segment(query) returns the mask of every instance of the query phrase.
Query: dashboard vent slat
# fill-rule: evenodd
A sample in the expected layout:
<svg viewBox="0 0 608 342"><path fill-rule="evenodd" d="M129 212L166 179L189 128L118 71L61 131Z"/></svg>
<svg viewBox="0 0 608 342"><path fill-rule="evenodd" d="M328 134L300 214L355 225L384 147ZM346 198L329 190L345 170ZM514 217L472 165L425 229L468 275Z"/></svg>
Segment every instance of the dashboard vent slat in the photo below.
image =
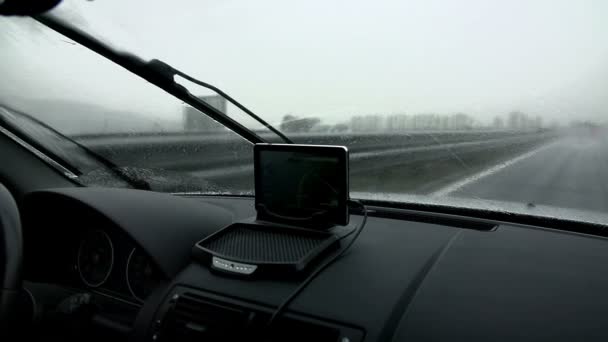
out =
<svg viewBox="0 0 608 342"><path fill-rule="evenodd" d="M271 310L242 306L228 302L224 302L214 298L208 298L189 288L178 287L174 294L166 299L166 311L159 313L159 327L153 330L152 339L158 342L164 341L197 342L207 341L211 342L220 341L246 341L281 342L285 341L302 342L331 342L340 341L344 338L354 342L360 342L363 335L361 331L355 328L314 321L309 318L284 316L277 320L271 329L267 330L267 324L272 314Z"/></svg>
<svg viewBox="0 0 608 342"><path fill-rule="evenodd" d="M222 338L232 340L236 338L247 329L248 314L245 310L239 309L205 300L194 295L184 294L177 299L173 307L167 315L162 334L163 339L181 341L200 341L206 339Z"/></svg>

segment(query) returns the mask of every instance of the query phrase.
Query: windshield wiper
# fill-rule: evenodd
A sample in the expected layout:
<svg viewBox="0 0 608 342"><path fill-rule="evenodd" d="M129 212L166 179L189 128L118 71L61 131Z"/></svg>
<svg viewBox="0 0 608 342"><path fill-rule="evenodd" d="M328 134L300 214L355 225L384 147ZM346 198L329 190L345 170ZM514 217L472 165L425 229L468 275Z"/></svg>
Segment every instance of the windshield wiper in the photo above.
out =
<svg viewBox="0 0 608 342"><path fill-rule="evenodd" d="M189 81L205 88L209 89L213 91L246 113L260 123L266 128L280 137L287 143L293 143L293 141L286 136L280 131L247 108L220 89L208 83L199 80L185 73L178 70L163 62L159 60L153 60L149 63L154 63L158 65L162 65L163 68L170 68L174 74L180 76Z"/></svg>
<svg viewBox="0 0 608 342"><path fill-rule="evenodd" d="M293 143L290 139L274 127L228 95L216 87L196 79L182 72L159 60L145 61L134 55L118 52L97 39L79 29L72 27L49 15L34 16L34 19L53 30L82 45L141 77L217 121L241 136L253 143L267 142L256 133L226 114L190 93L187 88L175 82L175 76L179 76L201 86L214 91L250 116L279 137L286 143Z"/></svg>

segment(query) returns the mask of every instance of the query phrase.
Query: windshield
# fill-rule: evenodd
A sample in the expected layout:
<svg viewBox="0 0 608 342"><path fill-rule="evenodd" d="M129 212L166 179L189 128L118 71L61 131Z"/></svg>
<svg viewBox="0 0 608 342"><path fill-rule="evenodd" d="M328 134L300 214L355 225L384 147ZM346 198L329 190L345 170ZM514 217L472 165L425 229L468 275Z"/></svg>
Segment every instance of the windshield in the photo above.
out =
<svg viewBox="0 0 608 342"><path fill-rule="evenodd" d="M362 1L348 2L222 1L65 1L49 13L114 47L148 60L158 59L198 79L222 89L297 143L344 145L349 148L351 198L452 205L556 215L608 223L603 214L608 214L608 96L608 3L601 1ZM252 144L214 120L131 73L30 18L0 18L0 42L3 47L0 70L5 81L0 84L0 102L9 108L36 118L117 167L129 170L126 175L145 181L155 191L197 193L253 194ZM177 76L176 80L201 100L234 119L269 142L282 139L216 93ZM130 182L109 182L108 163L95 168L89 159L78 179L86 185L120 186Z"/></svg>

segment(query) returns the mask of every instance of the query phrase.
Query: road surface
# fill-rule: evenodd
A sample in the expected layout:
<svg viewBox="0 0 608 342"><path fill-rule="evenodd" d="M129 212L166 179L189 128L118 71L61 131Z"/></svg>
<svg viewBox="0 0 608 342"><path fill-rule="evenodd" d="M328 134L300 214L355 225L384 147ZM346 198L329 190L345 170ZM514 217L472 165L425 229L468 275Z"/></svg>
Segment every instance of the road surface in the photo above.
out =
<svg viewBox="0 0 608 342"><path fill-rule="evenodd" d="M512 159L478 174L467 177L436 192L435 195L484 199L529 203L559 207L588 210L608 213L608 138L566 137Z"/></svg>

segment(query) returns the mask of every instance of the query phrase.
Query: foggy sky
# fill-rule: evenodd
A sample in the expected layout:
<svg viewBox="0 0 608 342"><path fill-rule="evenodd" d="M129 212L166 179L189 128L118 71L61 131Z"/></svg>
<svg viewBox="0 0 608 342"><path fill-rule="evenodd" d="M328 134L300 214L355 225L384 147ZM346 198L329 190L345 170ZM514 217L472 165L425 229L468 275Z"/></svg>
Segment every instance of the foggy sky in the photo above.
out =
<svg viewBox="0 0 608 342"><path fill-rule="evenodd" d="M546 121L581 119L606 121L608 102L608 1L512 1L463 0L455 1L418 0L414 1L294 1L276 0L254 1L176 1L76 0L61 5L55 12L70 17L78 25L99 33L117 45L148 58L158 58L202 80L219 86L263 117L275 122L286 114L319 116L331 123L346 121L351 115L431 112L444 114L464 112L486 121L514 110L543 116ZM140 81L105 62L94 68L77 61L85 55L54 36L52 43L16 37L0 31L0 42L10 41L13 49L0 54L0 70L9 82L0 83L0 93L18 95L24 89L35 89L32 96L43 99L72 99L136 111L147 111L158 117L177 115L169 109L175 105L162 94L138 85ZM64 58L71 59L70 68L53 76L41 77L42 70Z"/></svg>

